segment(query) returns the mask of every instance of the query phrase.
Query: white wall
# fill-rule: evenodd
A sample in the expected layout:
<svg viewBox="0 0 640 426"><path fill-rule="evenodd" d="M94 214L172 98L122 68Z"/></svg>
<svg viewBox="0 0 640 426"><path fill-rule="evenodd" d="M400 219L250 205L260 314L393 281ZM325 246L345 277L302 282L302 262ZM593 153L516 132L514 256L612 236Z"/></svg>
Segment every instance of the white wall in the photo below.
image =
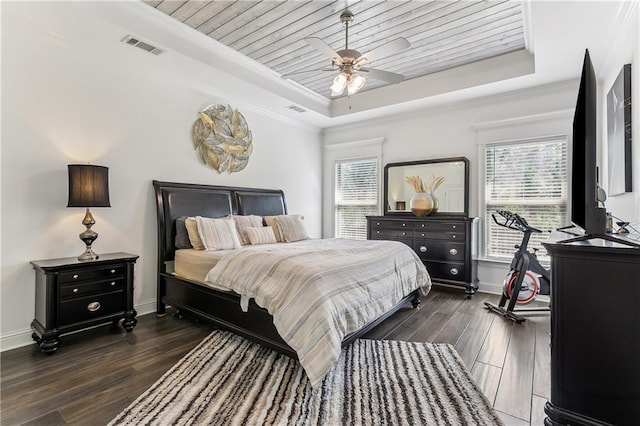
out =
<svg viewBox="0 0 640 426"><path fill-rule="evenodd" d="M640 146L638 142L640 138L640 7L637 3L633 3L634 8L628 15L621 25L616 28L616 38L606 56L598 62L595 71L600 84L599 97L599 124L601 160L601 180L603 188L608 189L608 168L606 100L607 95L624 64L632 63L632 182L633 192L609 197L606 203L607 210L611 212L616 216L631 223L636 229L640 229Z"/></svg>
<svg viewBox="0 0 640 426"><path fill-rule="evenodd" d="M250 99L262 96L261 89L170 50L157 57L119 42L123 36L141 30L134 20L128 28L119 28L74 2L2 3L2 142L1 315L0 342L3 350L30 342L29 325L34 315L34 275L29 260L76 256L85 248L77 236L82 230L83 209L67 208L67 164L89 162L110 167L111 208L93 208L98 235L93 249L98 253L125 251L140 255L135 272L135 303L139 313L154 311L156 280L156 215L151 180L158 180L284 189L290 212L303 214L310 236L319 237L321 233L321 140L319 130L255 108ZM210 103L230 103L244 114L253 134L254 152L246 169L238 173L221 175L199 163L190 140L190 130L199 110Z"/></svg>

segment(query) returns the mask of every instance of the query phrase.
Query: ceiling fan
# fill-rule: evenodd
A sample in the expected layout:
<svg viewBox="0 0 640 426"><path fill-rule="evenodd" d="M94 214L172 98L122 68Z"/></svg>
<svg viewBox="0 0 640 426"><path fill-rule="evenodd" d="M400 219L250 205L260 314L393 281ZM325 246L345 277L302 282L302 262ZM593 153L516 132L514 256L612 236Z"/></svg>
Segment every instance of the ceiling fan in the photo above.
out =
<svg viewBox="0 0 640 426"><path fill-rule="evenodd" d="M353 21L355 15L346 9L340 16L340 21L345 25L345 48L336 52L327 44L319 38L311 37L303 39L310 45L330 59L332 65L328 68L295 72L282 75L283 78L288 78L294 75L305 73L321 71L339 71L339 74L335 77L331 86L331 96L339 96L346 90L349 96L358 92L366 83L366 76L392 83L398 83L404 80L405 76L396 73L365 67L366 64L376 59L390 55L408 48L410 44L405 38L399 37L364 54L354 49L349 49L349 40L348 36L349 26Z"/></svg>

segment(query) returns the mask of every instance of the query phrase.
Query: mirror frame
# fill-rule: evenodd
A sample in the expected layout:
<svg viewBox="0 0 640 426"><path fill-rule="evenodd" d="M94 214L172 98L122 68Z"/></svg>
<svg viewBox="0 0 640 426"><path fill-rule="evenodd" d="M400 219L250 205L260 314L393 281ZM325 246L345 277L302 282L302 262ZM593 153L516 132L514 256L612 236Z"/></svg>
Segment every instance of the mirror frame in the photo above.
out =
<svg viewBox="0 0 640 426"><path fill-rule="evenodd" d="M443 158L423 160L391 163L386 164L384 168L383 197L384 201L383 208L383 215L388 216L415 216L410 211L406 212L389 211L388 177L388 169L392 167L398 167L439 163L454 162L464 162L464 212L447 212L439 211L428 216L463 216L467 217L469 213L469 160L465 157L452 157L450 158Z"/></svg>

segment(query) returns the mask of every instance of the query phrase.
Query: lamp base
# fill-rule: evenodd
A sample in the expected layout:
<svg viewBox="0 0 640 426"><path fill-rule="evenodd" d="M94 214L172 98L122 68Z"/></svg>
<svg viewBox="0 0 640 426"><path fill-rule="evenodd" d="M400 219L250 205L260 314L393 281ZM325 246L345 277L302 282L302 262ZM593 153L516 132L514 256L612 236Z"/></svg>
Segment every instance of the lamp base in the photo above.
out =
<svg viewBox="0 0 640 426"><path fill-rule="evenodd" d="M91 248L89 247L88 246L84 253L79 256L78 259L80 261L93 261L98 259L99 255L93 252Z"/></svg>
<svg viewBox="0 0 640 426"><path fill-rule="evenodd" d="M98 255L92 251L92 243L98 238L98 234L90 228L96 223L91 213L89 208L87 208L85 216L82 222L82 224L86 226L87 229L80 234L79 233L79 238L86 244L86 248L85 252L78 257L78 261L92 261L98 259Z"/></svg>

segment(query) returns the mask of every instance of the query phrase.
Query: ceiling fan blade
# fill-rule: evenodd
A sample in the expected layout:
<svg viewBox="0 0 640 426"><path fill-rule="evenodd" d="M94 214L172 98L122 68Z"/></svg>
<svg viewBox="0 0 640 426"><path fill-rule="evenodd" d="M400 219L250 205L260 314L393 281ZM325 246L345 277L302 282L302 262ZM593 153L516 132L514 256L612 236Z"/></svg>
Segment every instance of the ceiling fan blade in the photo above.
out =
<svg viewBox="0 0 640 426"><path fill-rule="evenodd" d="M337 68L324 68L320 69L306 70L292 72L284 74L281 75L281 78L287 79L294 76L299 75L307 74L310 73L314 73L330 71L335 71L339 69Z"/></svg>
<svg viewBox="0 0 640 426"><path fill-rule="evenodd" d="M342 59L340 55L322 40L318 38L313 37L309 37L304 39L307 43L323 54L327 57L331 59L332 61L338 65L342 65Z"/></svg>
<svg viewBox="0 0 640 426"><path fill-rule="evenodd" d="M368 76L376 79L385 81L393 84L398 83L404 80L406 76L399 74L395 73L376 69L365 68L361 68L358 72L365 72Z"/></svg>
<svg viewBox="0 0 640 426"><path fill-rule="evenodd" d="M370 62L375 60L379 58L385 57L399 52L410 47L410 43L403 37L399 37L368 52L362 55L354 61L355 65L361 63L365 61Z"/></svg>

